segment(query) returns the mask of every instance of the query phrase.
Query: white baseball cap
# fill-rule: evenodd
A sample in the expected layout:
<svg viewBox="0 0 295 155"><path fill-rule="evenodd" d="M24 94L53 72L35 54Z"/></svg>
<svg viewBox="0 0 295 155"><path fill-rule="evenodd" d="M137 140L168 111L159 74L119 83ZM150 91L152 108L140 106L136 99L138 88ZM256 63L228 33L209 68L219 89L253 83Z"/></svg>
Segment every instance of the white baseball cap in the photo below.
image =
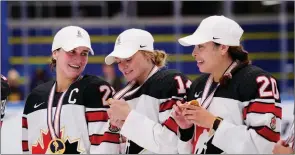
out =
<svg viewBox="0 0 295 155"><path fill-rule="evenodd" d="M52 45L52 52L60 48L68 52L80 46L84 46L89 48L92 55L94 55L94 52L91 46L91 42L90 37L87 31L80 27L76 26L68 26L59 30L54 37Z"/></svg>
<svg viewBox="0 0 295 155"><path fill-rule="evenodd" d="M193 34L179 39L178 41L181 45L186 46L196 45L205 43L211 41L221 44L231 46L239 46L241 37L244 31L240 26L238 23L233 20L223 16L218 16L214 15L216 16L211 16L204 19L202 21L199 26Z"/></svg>
<svg viewBox="0 0 295 155"><path fill-rule="evenodd" d="M153 52L154 50L154 45L153 47L154 40L153 36L148 32L144 30L132 28L124 31L117 37L115 44L114 49L105 59L105 64L109 65L115 62L115 57L124 59L133 56L136 52L140 50L144 50Z"/></svg>

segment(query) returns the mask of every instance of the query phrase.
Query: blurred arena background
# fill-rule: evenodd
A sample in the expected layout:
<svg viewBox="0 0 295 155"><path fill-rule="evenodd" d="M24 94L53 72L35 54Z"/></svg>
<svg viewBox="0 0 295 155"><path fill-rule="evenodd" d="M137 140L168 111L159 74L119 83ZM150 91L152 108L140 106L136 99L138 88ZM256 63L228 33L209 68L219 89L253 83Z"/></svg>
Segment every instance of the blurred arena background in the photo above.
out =
<svg viewBox="0 0 295 155"><path fill-rule="evenodd" d="M164 50L170 54L168 68L178 69L189 76L193 81L199 74L196 64L191 54L193 48L183 48L176 40L182 36L194 32L201 20L209 15L224 15L237 21L245 31L242 44L249 53L252 63L272 73L279 80L283 111L282 134L284 138L287 129L293 118L294 98L294 1L217 1L213 2L207 1L152 1L148 2L142 1L38 1L1 1L1 73L7 77L12 87L12 93L9 97L9 101L7 105L7 114L4 121L1 139L1 153L20 153L21 119L20 119L25 98L35 86L51 79L54 75L49 66L51 51L51 44L54 34L62 27L69 25L77 25L86 29L90 34L95 55L90 57L84 73L105 77L110 76L114 73L119 82L112 84L118 89L125 83L116 67L103 66L105 55L112 51L117 34L130 27L146 29L155 36L155 48Z"/></svg>

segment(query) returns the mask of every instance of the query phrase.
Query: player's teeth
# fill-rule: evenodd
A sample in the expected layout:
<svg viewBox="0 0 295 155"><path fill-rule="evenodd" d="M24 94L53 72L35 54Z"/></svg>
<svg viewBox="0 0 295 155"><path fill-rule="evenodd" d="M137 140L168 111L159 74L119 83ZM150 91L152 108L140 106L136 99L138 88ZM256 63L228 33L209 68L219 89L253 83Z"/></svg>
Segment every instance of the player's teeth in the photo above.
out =
<svg viewBox="0 0 295 155"><path fill-rule="evenodd" d="M79 66L75 65L70 65L70 66L75 68L79 68Z"/></svg>

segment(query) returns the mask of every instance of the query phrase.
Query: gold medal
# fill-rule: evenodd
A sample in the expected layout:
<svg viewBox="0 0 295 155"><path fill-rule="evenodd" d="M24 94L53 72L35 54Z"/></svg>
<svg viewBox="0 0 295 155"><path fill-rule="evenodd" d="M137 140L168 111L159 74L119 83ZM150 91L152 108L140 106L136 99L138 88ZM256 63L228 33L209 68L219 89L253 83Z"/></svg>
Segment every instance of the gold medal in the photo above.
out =
<svg viewBox="0 0 295 155"><path fill-rule="evenodd" d="M48 147L48 148L52 154L62 154L64 153L66 148L65 143L61 138L59 135L60 135L60 122L61 110L63 102L63 99L68 90L68 89L64 92L63 92L58 101L54 117L54 124L52 121L52 111L54 96L56 89L56 82L55 82L51 89L48 100L47 117L47 122L50 134L52 139L49 144ZM81 79L82 77L83 76L79 76L73 83Z"/></svg>
<svg viewBox="0 0 295 155"><path fill-rule="evenodd" d="M64 153L66 148L65 145L64 141L62 139L58 139L58 138L54 140L51 140L48 146L48 147L50 151L50 153L55 154L62 154Z"/></svg>

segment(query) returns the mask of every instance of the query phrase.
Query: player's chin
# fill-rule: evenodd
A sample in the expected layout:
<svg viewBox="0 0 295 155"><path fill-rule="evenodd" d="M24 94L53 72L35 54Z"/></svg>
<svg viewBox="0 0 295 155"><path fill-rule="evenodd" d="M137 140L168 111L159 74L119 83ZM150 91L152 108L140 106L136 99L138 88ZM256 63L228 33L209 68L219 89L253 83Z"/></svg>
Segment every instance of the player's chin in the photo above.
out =
<svg viewBox="0 0 295 155"><path fill-rule="evenodd" d="M68 78L69 78L73 79L79 77L77 76L81 75L82 71L71 71L67 73Z"/></svg>
<svg viewBox="0 0 295 155"><path fill-rule="evenodd" d="M201 66L198 66L199 71L202 73L210 73L210 72L205 66L199 65Z"/></svg>
<svg viewBox="0 0 295 155"><path fill-rule="evenodd" d="M201 73L205 73L204 69L202 67L198 66L198 68Z"/></svg>
<svg viewBox="0 0 295 155"><path fill-rule="evenodd" d="M126 74L128 75L124 74L124 76L127 82L129 82L135 80L135 77L131 74Z"/></svg>
<svg viewBox="0 0 295 155"><path fill-rule="evenodd" d="M127 76L125 76L125 80L128 82L132 81L134 79Z"/></svg>

